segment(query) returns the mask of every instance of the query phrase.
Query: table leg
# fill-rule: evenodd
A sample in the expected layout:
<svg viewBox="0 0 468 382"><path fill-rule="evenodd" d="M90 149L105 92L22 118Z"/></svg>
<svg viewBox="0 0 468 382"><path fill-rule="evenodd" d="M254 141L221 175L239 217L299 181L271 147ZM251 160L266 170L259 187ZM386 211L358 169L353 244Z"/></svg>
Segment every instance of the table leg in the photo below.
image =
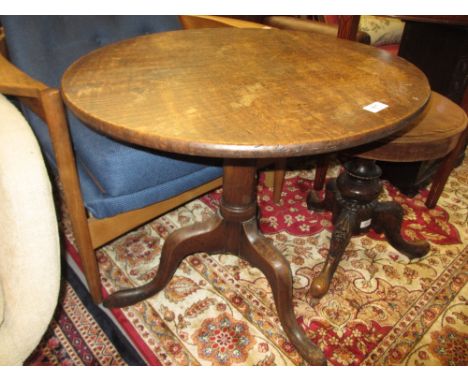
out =
<svg viewBox="0 0 468 382"><path fill-rule="evenodd" d="M247 260L265 274L271 286L279 318L284 330L298 351L310 365L325 365L326 361L323 354L318 347L311 342L298 324L293 311L293 286L291 270L287 261L258 230L256 214L257 210L256 195L256 160L226 160L224 166L223 193L219 213L207 221L177 230L168 237L162 249L160 264L155 278L145 285L135 288L120 291L113 294L104 301L105 307L121 307L137 303L157 293L167 285L181 262L186 257L197 252L220 253L228 252Z"/></svg>
<svg viewBox="0 0 468 382"><path fill-rule="evenodd" d="M308 295L312 304L326 293L330 286L333 275L348 244L352 234L358 234L368 231L371 227L377 232L383 232L391 245L411 259L423 256L429 251L429 244L424 241L406 241L401 235L401 225L403 217L403 208L394 202L378 202L377 198L382 189L380 178L381 172L375 161L358 158L354 158L345 164L345 171L336 180L328 181L324 199L320 200L315 192L311 191L307 199L308 209L324 209L333 211L334 231L332 235L329 253L326 261L319 276L312 280Z"/></svg>
<svg viewBox="0 0 468 382"><path fill-rule="evenodd" d="M311 365L325 365L326 361L323 354L317 346L311 342L298 324L293 309L293 292L292 275L289 264L285 258L258 230L256 221L254 219L243 223L243 229L242 238L240 244L240 256L259 269L265 274L272 290L277 311L279 318L284 330L289 338L303 358Z"/></svg>
<svg viewBox="0 0 468 382"><path fill-rule="evenodd" d="M352 234L352 230L356 223L356 215L347 211L342 211L339 216L336 223L332 234L329 252L328 256L320 274L312 281L308 296L312 305L314 304L316 298L323 296L328 291L332 277L351 238Z"/></svg>
<svg viewBox="0 0 468 382"><path fill-rule="evenodd" d="M218 252L223 250L224 246L221 240L224 234L224 228L223 221L219 215L216 215L207 221L179 229L170 235L164 243L157 274L149 283L138 287L122 290L114 293L104 300L103 305L108 308L121 307L135 304L152 296L159 292L169 283L178 267L184 258L198 252Z"/></svg>

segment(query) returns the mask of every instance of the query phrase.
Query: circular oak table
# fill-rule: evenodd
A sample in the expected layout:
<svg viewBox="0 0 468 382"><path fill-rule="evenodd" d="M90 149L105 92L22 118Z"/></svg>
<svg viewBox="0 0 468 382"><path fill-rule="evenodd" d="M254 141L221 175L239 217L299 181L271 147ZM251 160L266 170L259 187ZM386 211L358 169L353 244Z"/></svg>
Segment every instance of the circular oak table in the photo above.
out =
<svg viewBox="0 0 468 382"><path fill-rule="evenodd" d="M429 85L423 73L405 60L367 46L318 34L279 30L217 28L169 32L138 37L103 47L79 59L67 69L62 80L62 93L66 104L82 120L97 130L114 138L151 148L181 154L224 158L223 196L219 210L210 220L177 230L165 240L157 275L147 285L114 293L103 304L108 307L118 307L136 303L153 295L166 287L183 258L197 252L219 253L229 252L245 259L265 274L271 286L279 318L286 333L304 359L311 364L325 364L323 353L307 337L297 322L293 311L292 274L288 263L283 256L258 230L256 214L256 159L309 155L336 151L374 141L402 129L423 110L430 95ZM377 108L381 104L388 105L381 111L369 111L364 107Z"/></svg>

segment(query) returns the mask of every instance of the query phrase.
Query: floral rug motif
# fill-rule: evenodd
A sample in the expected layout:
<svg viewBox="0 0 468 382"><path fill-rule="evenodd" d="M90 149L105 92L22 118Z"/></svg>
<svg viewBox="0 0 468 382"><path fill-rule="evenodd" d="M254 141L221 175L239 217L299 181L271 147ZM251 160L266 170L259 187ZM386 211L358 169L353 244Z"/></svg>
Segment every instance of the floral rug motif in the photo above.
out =
<svg viewBox="0 0 468 382"><path fill-rule="evenodd" d="M62 291L59 306L53 320L39 345L26 361L24 365L37 366L70 366L74 365L83 366L104 365L111 366L128 365L86 308L81 302L72 286L66 282Z"/></svg>
<svg viewBox="0 0 468 382"><path fill-rule="evenodd" d="M468 236L468 160L463 165L454 170L435 209L429 211L424 205L427 189L411 199L401 194L386 182L382 200L397 200L405 210L402 232L407 239L427 239L431 245L430 252L422 259L410 261L389 245L382 236L373 232L353 237L336 272L329 292L314 306L309 306L305 296L312 279L319 273L327 254L332 229L331 216L328 212L317 213L306 209L305 197L312 184L314 171L287 171L281 203L277 206L272 200L272 190L265 186L261 177L258 192L261 229L290 262L294 277L294 297L296 317L312 341L322 348L330 365L468 365L468 288L467 284ZM184 260L170 283L162 292L146 301L127 308L113 310L114 314L132 327L132 339L149 364L153 358L164 365L304 365L303 361L283 331L278 319L270 288L263 274L243 260L229 254L208 255L199 252ZM102 248L98 253L103 285L107 294L120 289L143 284L154 277L163 243L169 234L178 228L207 219L218 205L222 190L217 190L153 221ZM336 166L328 172L330 177L341 170ZM66 223L69 240L74 240Z"/></svg>

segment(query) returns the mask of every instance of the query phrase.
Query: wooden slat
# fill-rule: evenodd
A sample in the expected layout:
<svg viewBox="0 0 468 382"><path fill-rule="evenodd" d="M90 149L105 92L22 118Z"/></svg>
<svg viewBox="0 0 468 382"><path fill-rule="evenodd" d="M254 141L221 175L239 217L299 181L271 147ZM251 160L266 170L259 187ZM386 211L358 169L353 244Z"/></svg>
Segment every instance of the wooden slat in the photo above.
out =
<svg viewBox="0 0 468 382"><path fill-rule="evenodd" d="M180 16L181 23L185 29L208 28L226 27L245 28L260 28L269 29L270 27L265 25L249 21L225 17L217 16L190 16Z"/></svg>
<svg viewBox="0 0 468 382"><path fill-rule="evenodd" d="M37 115L45 122L46 120L45 114L41 103L38 99L30 97L23 97L19 96L21 97L17 97L18 99Z"/></svg>
<svg viewBox="0 0 468 382"><path fill-rule="evenodd" d="M35 80L12 64L2 55L0 55L0 92L9 95L31 97L39 98L39 92L47 88L46 85L39 81Z"/></svg>
<svg viewBox="0 0 468 382"><path fill-rule="evenodd" d="M169 199L159 202L144 208L130 211L109 218L101 219L89 218L88 220L93 248L98 248L103 245L119 236L140 225L145 223L150 220L186 203L191 200L217 188L222 185L222 178L218 178L214 180Z"/></svg>
<svg viewBox="0 0 468 382"><path fill-rule="evenodd" d="M331 36L336 37L338 32L338 26L334 25L324 24L326 23L310 20L306 20L293 17L283 16L271 16L266 18L266 23L271 26L281 29L298 30L296 31L312 32L326 34Z"/></svg>
<svg viewBox="0 0 468 382"><path fill-rule="evenodd" d="M69 131L66 120L64 107L58 90L50 88L40 93L40 99L45 111L45 116L52 142L60 178L63 185L65 201L67 205L70 216L72 227L82 263L88 286L95 303L99 303L102 301L100 277L96 258L91 243L86 213L80 189L79 181Z"/></svg>

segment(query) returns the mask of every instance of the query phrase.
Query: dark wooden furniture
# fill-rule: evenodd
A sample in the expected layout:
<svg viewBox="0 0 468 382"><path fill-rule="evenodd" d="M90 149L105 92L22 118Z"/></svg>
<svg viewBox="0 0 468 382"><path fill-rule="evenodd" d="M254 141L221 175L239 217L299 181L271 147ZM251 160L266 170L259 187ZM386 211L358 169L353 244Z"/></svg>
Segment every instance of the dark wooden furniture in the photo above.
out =
<svg viewBox="0 0 468 382"><path fill-rule="evenodd" d="M405 21L405 27L399 49L398 55L413 63L425 73L433 90L438 92L460 105L468 113L468 16L462 15L415 15L411 16L395 16ZM401 163L382 161L377 162L382 169L382 177L387 179L404 193L413 197L418 191L432 180L440 184L439 175L444 172L442 160L431 160ZM357 31L360 16L339 16L339 26L338 37L363 42ZM295 23L278 22L274 20L280 27L289 28L302 27L302 24L314 24L307 20L300 20ZM460 154L455 162L459 164L464 150L460 149ZM334 33L325 29L321 30L314 30L321 33ZM459 145L465 146L463 138Z"/></svg>
<svg viewBox="0 0 468 382"><path fill-rule="evenodd" d="M425 73L433 90L447 97L464 108L468 112L467 106L462 104L464 94L468 94L468 16L426 15L422 16L397 16L405 22L405 26L398 55L413 63ZM379 162L383 172L383 176L405 193L411 196L417 193L419 189L427 184L440 171L441 161L420 161L403 165L389 162ZM461 156L457 162L461 162Z"/></svg>
<svg viewBox="0 0 468 382"><path fill-rule="evenodd" d="M409 162L431 160L442 158L442 162L437 175L435 176L425 203L428 208L435 208L446 182L466 141L467 133L467 116L463 109L447 98L433 91L431 99L424 113L404 130L386 138L348 151L347 155L354 155L361 158L391 162ZM314 183L314 189L318 191L324 187L327 169L327 161L323 159L318 161ZM278 193L275 188L274 195ZM275 203L280 201L275 198Z"/></svg>
<svg viewBox="0 0 468 382"><path fill-rule="evenodd" d="M399 232L403 211L396 203L378 204L375 199L381 189L378 180L382 173L375 164L375 160L395 162L406 162L425 161L430 159L443 158L441 166L437 170L426 204L430 208L434 208L443 189L447 179L465 145L467 135L466 122L466 115L460 107L441 95L434 93L425 113L404 130L384 140L358 149L359 157L372 160L354 159L345 164L345 173L328 184L324 200L320 200L313 190L308 197L308 205L310 209L327 209L333 211L333 219L336 226L332 238L329 255L320 275L313 281L308 295L313 300L322 296L328 291L333 275L352 234L364 232L371 228L384 232L392 245L411 258L424 255L428 249L427 243L417 243L410 245L403 241ZM341 38L352 40L356 39L356 29L352 27L357 24L360 16L347 16L348 20L341 20ZM284 175L285 161L279 160L276 164L274 187L274 201L279 203ZM314 190L323 190L327 168L327 158L320 157L317 164ZM401 168L397 173L398 178L402 173ZM448 16L446 22L454 22ZM467 98L465 91L465 103Z"/></svg>
<svg viewBox="0 0 468 382"><path fill-rule="evenodd" d="M418 66L427 76L432 90L439 92L458 104L461 103L465 90L468 85L468 16L398 16L406 23L400 46L399 55Z"/></svg>
<svg viewBox="0 0 468 382"><path fill-rule="evenodd" d="M382 172L375 164L375 159L394 162L405 161L419 161L440 158L444 159L425 203L430 209L435 206L466 138L467 132L467 116L459 106L434 91L424 113L404 130L382 140L350 150L348 153L358 158L345 163L345 172L336 179L330 180L327 184L325 197L322 201L317 197L317 193L313 190L308 196L308 208L313 209L325 209L333 211L334 230L328 258L319 276L313 280L309 294L312 300L321 297L328 291L332 278L352 234L358 234L373 228L378 232L384 232L390 243L401 252L411 258L419 257L425 254L429 248L426 242L409 244L402 240L399 232L404 210L395 202L378 203L375 198L380 192L381 186L378 180ZM326 163L322 163L318 166L314 183L315 191L323 188L326 172Z"/></svg>
<svg viewBox="0 0 468 382"><path fill-rule="evenodd" d="M88 214L83 202L83 194L81 190L76 158L71 140L69 126L66 115L58 89L49 87L45 84L31 77L17 68L5 58L6 48L3 38L3 30L0 30L0 90L3 94L15 96L41 118L47 125L51 139L59 176L63 186L64 198L69 212L74 235L79 252L85 276L93 301L97 304L102 302L101 285L99 270L95 254L95 250L110 241L152 219L173 209L222 185L222 181L220 177L174 196L142 208L132 210L109 217L99 219ZM243 27L252 28L264 28L261 24L213 16L181 16L180 20L185 28ZM54 60L57 58L41 56L41 60ZM107 26L110 21L106 20ZM166 112L171 113L169 108Z"/></svg>
<svg viewBox="0 0 468 382"><path fill-rule="evenodd" d="M310 341L297 323L293 311L291 270L287 261L258 230L256 196L256 159L286 157L330 152L367 143L397 132L423 111L431 93L426 78L416 67L397 57L382 56L378 50L363 45L326 36L279 30L220 29L171 32L140 37L99 49L75 62L66 72L62 80L62 91L65 102L77 116L102 133L139 145L171 152L224 158L223 195L219 212L207 221L183 228L171 234L164 244L156 277L148 284L113 294L103 303L108 307L118 307L136 303L158 292L168 283L183 258L196 252L230 252L247 260L265 274L271 286L279 317L285 331L304 359L311 364L325 364L322 352ZM362 108L377 100L387 103L389 107L379 113L371 113Z"/></svg>
<svg viewBox="0 0 468 382"><path fill-rule="evenodd" d="M425 203L428 208L435 207L449 175L466 141L467 116L463 109L447 98L434 91L424 114L414 122L405 130L383 140L359 149L358 157L381 161L394 162L408 162L434 160L439 158L443 159L439 172L433 179L429 194Z"/></svg>

